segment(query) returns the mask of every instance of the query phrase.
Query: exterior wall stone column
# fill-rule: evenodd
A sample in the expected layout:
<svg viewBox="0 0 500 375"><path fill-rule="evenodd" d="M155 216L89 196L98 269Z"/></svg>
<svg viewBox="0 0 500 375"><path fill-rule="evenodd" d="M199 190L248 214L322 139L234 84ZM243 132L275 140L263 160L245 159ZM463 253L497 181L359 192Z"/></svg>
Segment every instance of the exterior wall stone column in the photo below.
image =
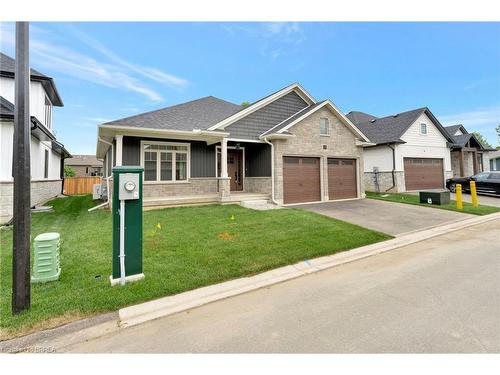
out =
<svg viewBox="0 0 500 375"><path fill-rule="evenodd" d="M229 199L230 195L230 178L228 177L220 177L218 180L219 194L219 198L221 202L227 201Z"/></svg>

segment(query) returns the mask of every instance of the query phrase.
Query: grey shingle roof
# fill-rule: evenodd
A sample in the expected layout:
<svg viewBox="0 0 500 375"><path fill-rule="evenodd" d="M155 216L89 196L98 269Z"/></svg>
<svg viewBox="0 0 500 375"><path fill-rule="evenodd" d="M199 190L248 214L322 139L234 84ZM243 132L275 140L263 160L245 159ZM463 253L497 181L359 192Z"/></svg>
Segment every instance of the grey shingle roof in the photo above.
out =
<svg viewBox="0 0 500 375"><path fill-rule="evenodd" d="M0 71L14 74L15 72L15 60L9 56L5 54L0 52ZM32 68L31 69L31 75L34 76L46 78L50 78L49 77L36 70Z"/></svg>
<svg viewBox="0 0 500 375"><path fill-rule="evenodd" d="M452 144L453 140L444 128L427 107L424 107L381 118L376 118L366 121L355 123L356 116L351 116L350 120L373 142L377 144L398 143L404 142L400 139L406 131L418 118L424 111L445 138Z"/></svg>
<svg viewBox="0 0 500 375"><path fill-rule="evenodd" d="M453 137L456 131L462 128L464 133L468 133L465 129L465 128L460 124L456 125L446 126L444 128L448 133L449 135Z"/></svg>
<svg viewBox="0 0 500 375"><path fill-rule="evenodd" d="M13 117L14 115L14 106L11 102L4 98L5 97L0 96L0 117Z"/></svg>
<svg viewBox="0 0 500 375"><path fill-rule="evenodd" d="M306 107L301 110L274 127L263 133L261 136L269 135L270 134L275 133L284 128L288 125L302 116L307 114L326 101L327 100L324 100L311 105L310 105Z"/></svg>
<svg viewBox="0 0 500 375"><path fill-rule="evenodd" d="M164 129L192 131L194 129L198 129L205 130L242 109L241 106L211 96L180 104L160 109L105 123L104 125L128 126L132 127Z"/></svg>
<svg viewBox="0 0 500 375"><path fill-rule="evenodd" d="M355 119L352 115L350 119L372 142L379 144L398 142L402 142L401 137L405 132L427 108L420 108L402 113L396 115L373 119L369 121L365 121L356 123Z"/></svg>
<svg viewBox="0 0 500 375"><path fill-rule="evenodd" d="M30 69L31 75L31 79L36 81L40 81L42 84L53 105L58 106L63 106L63 104L56 87L53 79L36 70L32 68ZM15 60L9 56L5 54L0 52L0 75L8 77L14 77L15 71Z"/></svg>
<svg viewBox="0 0 500 375"><path fill-rule="evenodd" d="M355 124L368 122L372 120L377 118L378 117L363 112L357 111L350 111L346 116L349 120Z"/></svg>
<svg viewBox="0 0 500 375"><path fill-rule="evenodd" d="M103 165L102 161L98 160L95 155L73 155L73 157L66 159L65 162L66 165L81 166L101 166Z"/></svg>

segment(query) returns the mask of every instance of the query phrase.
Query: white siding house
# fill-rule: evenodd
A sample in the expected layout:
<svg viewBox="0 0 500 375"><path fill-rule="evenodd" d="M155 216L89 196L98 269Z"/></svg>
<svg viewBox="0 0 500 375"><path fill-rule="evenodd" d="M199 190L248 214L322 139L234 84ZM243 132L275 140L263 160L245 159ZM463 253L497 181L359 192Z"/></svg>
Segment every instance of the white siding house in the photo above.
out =
<svg viewBox="0 0 500 375"><path fill-rule="evenodd" d="M453 176L450 153L451 138L439 122L432 114L428 108L419 109L381 118L359 112L350 112L347 116L376 144L365 147L364 158L365 185L367 190L400 192L424 189L443 188L446 179Z"/></svg>
<svg viewBox="0 0 500 375"><path fill-rule="evenodd" d="M63 106L52 79L32 69L31 74L30 93L31 139L30 149L31 155L31 201L32 205L40 204L61 193L62 188L63 158L71 156L57 140L53 130L52 117L53 106ZM8 56L0 53L0 170L0 224L7 222L13 217L13 177L12 177L14 138L15 81L14 76L14 60Z"/></svg>

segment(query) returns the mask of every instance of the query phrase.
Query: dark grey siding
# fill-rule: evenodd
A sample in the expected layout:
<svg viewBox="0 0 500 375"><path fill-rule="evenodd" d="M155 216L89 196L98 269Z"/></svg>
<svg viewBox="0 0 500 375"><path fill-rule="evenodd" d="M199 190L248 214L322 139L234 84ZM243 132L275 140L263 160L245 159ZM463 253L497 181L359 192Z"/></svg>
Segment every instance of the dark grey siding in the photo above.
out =
<svg viewBox="0 0 500 375"><path fill-rule="evenodd" d="M259 135L296 113L309 105L295 92L290 93L234 123L225 128L225 131L230 132L230 137L235 138L258 139Z"/></svg>
<svg viewBox="0 0 500 375"><path fill-rule="evenodd" d="M206 142L198 141L187 141L167 139L160 139L132 137L123 137L123 165L140 165L140 141L143 140L160 141L171 142L190 143L191 153L190 157L191 177L215 177L215 145L207 145Z"/></svg>
<svg viewBox="0 0 500 375"><path fill-rule="evenodd" d="M269 144L247 143L244 144L245 150L245 177L271 177L271 150Z"/></svg>

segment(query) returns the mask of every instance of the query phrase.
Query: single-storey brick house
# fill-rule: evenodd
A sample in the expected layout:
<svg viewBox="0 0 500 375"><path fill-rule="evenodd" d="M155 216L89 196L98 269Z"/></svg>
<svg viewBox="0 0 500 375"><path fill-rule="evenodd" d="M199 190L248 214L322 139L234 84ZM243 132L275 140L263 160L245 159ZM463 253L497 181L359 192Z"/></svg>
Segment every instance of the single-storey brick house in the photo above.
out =
<svg viewBox="0 0 500 375"><path fill-rule="evenodd" d="M363 146L370 140L329 100L317 101L298 84L292 84L247 106L241 106L211 96L99 125L96 157L104 161L104 176L111 176L112 165L140 165L144 167L144 206L152 206L213 202L240 202L245 200L266 199L278 204L285 204L358 198L363 197Z"/></svg>

